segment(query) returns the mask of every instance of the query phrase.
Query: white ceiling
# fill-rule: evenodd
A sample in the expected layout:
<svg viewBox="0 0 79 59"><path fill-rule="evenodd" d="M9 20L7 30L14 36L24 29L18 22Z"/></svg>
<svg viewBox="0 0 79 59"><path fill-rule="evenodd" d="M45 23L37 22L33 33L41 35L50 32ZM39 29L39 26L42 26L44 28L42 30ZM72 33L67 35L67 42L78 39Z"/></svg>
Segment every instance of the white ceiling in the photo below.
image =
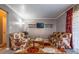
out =
<svg viewBox="0 0 79 59"><path fill-rule="evenodd" d="M42 18L46 18L44 19L49 18L56 19L60 14L64 12L73 5L69 4L8 4L10 5L6 5L11 9L18 15L24 19L33 19Z"/></svg>

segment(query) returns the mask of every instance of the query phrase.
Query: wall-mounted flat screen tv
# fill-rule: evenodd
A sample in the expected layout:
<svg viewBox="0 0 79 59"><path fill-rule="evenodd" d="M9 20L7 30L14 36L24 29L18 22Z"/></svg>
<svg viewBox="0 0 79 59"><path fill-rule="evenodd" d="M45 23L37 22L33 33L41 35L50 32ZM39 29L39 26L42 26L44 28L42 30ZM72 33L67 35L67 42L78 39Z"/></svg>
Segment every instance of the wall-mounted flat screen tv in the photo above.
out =
<svg viewBox="0 0 79 59"><path fill-rule="evenodd" d="M37 28L44 28L44 23L37 23Z"/></svg>

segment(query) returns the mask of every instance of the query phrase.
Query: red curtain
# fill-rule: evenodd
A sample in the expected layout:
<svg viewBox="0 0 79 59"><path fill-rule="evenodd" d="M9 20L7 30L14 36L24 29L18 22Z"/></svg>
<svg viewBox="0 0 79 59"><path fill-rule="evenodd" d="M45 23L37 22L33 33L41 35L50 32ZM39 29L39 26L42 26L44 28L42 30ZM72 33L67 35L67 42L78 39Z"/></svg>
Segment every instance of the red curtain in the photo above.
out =
<svg viewBox="0 0 79 59"><path fill-rule="evenodd" d="M71 8L71 9L67 11L66 22L66 32L71 33L72 33L72 20L73 12L73 8ZM70 44L73 49L73 47L72 42L72 38Z"/></svg>

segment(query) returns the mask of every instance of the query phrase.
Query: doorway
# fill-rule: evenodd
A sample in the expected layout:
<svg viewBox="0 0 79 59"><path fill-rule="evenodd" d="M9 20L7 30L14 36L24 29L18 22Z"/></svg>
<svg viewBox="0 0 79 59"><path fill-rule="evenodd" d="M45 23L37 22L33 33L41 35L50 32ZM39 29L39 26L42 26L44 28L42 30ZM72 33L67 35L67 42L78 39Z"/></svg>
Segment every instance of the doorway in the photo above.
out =
<svg viewBox="0 0 79 59"><path fill-rule="evenodd" d="M2 9L0 9L0 49L5 48L6 48L7 44L6 46L6 30L7 20L6 22L7 18L7 12Z"/></svg>

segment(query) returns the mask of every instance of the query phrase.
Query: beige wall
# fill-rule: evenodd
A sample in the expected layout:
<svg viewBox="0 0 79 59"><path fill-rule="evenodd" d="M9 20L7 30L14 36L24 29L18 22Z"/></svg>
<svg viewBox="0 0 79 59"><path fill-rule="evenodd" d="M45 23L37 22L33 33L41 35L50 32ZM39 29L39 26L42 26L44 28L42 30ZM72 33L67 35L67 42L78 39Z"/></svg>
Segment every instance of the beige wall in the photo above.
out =
<svg viewBox="0 0 79 59"><path fill-rule="evenodd" d="M66 13L62 15L62 16L57 19L56 24L56 31L59 32L65 32L66 30Z"/></svg>

